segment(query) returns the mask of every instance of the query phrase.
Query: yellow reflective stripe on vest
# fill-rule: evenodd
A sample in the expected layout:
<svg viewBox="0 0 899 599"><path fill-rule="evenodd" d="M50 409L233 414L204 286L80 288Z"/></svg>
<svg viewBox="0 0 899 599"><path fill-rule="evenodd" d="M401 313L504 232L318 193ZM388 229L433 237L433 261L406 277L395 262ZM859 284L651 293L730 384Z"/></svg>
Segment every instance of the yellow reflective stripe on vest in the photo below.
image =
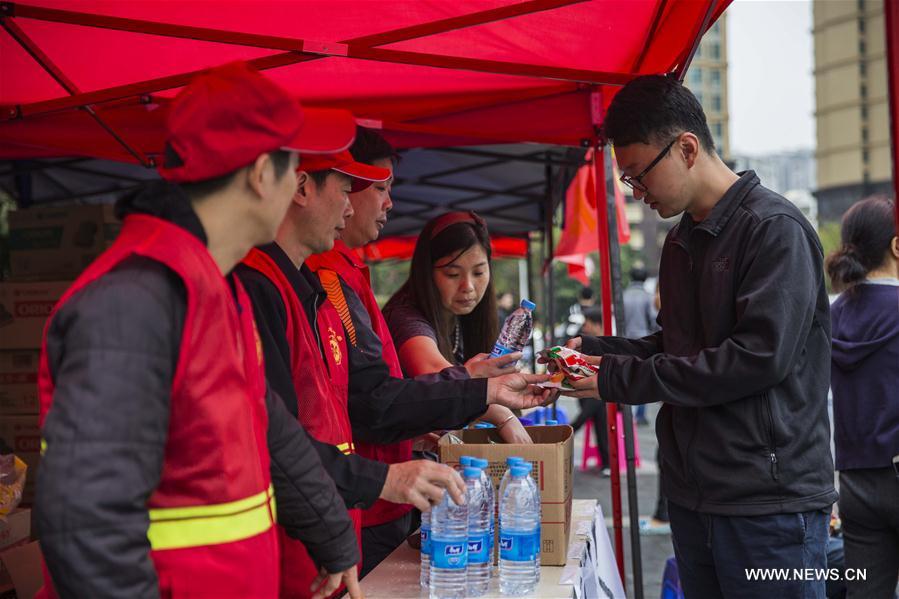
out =
<svg viewBox="0 0 899 599"><path fill-rule="evenodd" d="M154 508L149 510L150 524L147 535L153 550L185 548L218 544L239 541L262 533L272 527L276 509L272 486L268 490L244 499L221 504L167 508Z"/></svg>
<svg viewBox="0 0 899 599"><path fill-rule="evenodd" d="M354 444L351 442L347 443L343 443L336 446L338 450L345 454L349 454L354 452L355 450Z"/></svg>

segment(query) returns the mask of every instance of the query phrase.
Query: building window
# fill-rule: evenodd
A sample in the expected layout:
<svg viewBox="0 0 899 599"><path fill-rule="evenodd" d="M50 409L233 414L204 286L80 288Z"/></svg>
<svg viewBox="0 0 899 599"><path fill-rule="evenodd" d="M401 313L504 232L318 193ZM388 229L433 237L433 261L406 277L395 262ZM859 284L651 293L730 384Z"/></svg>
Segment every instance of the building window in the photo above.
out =
<svg viewBox="0 0 899 599"><path fill-rule="evenodd" d="M863 84L860 84L859 91L861 98L866 99L868 94L867 93L867 87L865 83L861 83Z"/></svg>
<svg viewBox="0 0 899 599"><path fill-rule="evenodd" d="M857 22L858 28L858 32L861 34L865 33L866 24L866 20L862 17L860 17Z"/></svg>
<svg viewBox="0 0 899 599"><path fill-rule="evenodd" d="M868 165L869 161L869 153L868 149L863 149L862 152L862 161L864 165Z"/></svg>
<svg viewBox="0 0 899 599"><path fill-rule="evenodd" d="M865 126L861 128L861 133L862 143L864 144L868 144L869 138L869 133L868 128Z"/></svg>
<svg viewBox="0 0 899 599"><path fill-rule="evenodd" d="M700 105L703 105L703 96L702 92L694 92L694 94L696 98Z"/></svg>
<svg viewBox="0 0 899 599"><path fill-rule="evenodd" d="M689 70L688 85L689 87L698 88L702 85L702 69L698 67L695 67Z"/></svg>
<svg viewBox="0 0 899 599"><path fill-rule="evenodd" d="M720 43L715 42L710 45L709 50L709 54L712 59L720 59Z"/></svg>
<svg viewBox="0 0 899 599"><path fill-rule="evenodd" d="M721 71L716 69L711 71L710 72L710 77L711 83L715 86L719 86L721 82Z"/></svg>
<svg viewBox="0 0 899 599"><path fill-rule="evenodd" d="M713 94L711 100L711 106L713 112L720 112L722 108L722 103L720 94Z"/></svg>
<svg viewBox="0 0 899 599"><path fill-rule="evenodd" d="M866 43L864 39L860 37L858 46L859 48L859 54L864 55L866 54Z"/></svg>
<svg viewBox="0 0 899 599"><path fill-rule="evenodd" d="M862 76L866 76L866 65L867 65L866 61L860 59L859 64L859 74Z"/></svg>
<svg viewBox="0 0 899 599"><path fill-rule="evenodd" d="M717 122L713 124L713 133L717 143L721 143L720 142L723 137L723 126L721 122Z"/></svg>
<svg viewBox="0 0 899 599"><path fill-rule="evenodd" d="M867 120L868 118L868 108L866 104L862 104L861 107L861 119L863 120Z"/></svg>

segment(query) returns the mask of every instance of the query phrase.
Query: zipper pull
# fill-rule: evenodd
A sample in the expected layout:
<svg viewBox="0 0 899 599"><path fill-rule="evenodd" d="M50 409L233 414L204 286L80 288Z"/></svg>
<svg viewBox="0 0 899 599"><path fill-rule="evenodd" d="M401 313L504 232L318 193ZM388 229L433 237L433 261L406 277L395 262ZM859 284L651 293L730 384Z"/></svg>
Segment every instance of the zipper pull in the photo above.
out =
<svg viewBox="0 0 899 599"><path fill-rule="evenodd" d="M774 480L779 480L778 474L777 461L777 455L773 452L770 453L771 469L771 473Z"/></svg>

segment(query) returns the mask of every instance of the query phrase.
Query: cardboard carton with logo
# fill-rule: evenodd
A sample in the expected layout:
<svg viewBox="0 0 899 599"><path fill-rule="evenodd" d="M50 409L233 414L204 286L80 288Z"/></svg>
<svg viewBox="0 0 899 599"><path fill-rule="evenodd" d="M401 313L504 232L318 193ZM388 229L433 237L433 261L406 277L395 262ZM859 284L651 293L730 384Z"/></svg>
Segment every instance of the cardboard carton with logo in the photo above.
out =
<svg viewBox="0 0 899 599"><path fill-rule="evenodd" d="M531 475L540 489L542 506L541 531L541 564L560 566L566 563L572 503L573 451L573 429L567 425L525 427L534 443L530 445L504 444L495 429L468 429L452 432L454 436L462 440L462 444L451 442L449 434L442 437L438 445L441 463L457 467L463 454L489 460L488 473L497 488L506 470L506 457L520 456L534 465Z"/></svg>
<svg viewBox="0 0 899 599"><path fill-rule="evenodd" d="M46 280L74 278L115 240L122 225L115 219L113 206L109 204L34 208L14 211L9 214L10 236L10 266L12 277L17 280Z"/></svg>
<svg viewBox="0 0 899 599"><path fill-rule="evenodd" d="M0 351L0 415L19 414L38 414L39 406L37 390L37 381L39 361L39 350L22 350L20 351Z"/></svg>
<svg viewBox="0 0 899 599"><path fill-rule="evenodd" d="M71 283L70 281L32 282L8 282L0 282L0 350L36 349L40 347L44 325L54 306Z"/></svg>

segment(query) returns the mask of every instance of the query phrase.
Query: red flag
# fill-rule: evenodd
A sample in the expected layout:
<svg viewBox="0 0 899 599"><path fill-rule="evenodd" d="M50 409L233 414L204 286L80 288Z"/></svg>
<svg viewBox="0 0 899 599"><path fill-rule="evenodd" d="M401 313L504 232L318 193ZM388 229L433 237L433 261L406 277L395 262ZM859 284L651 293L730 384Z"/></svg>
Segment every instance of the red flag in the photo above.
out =
<svg viewBox="0 0 899 599"><path fill-rule="evenodd" d="M565 208L565 225L555 253L555 259L568 264L569 277L576 279L585 285L589 285L589 275L586 257L588 253L600 250L598 242L598 219L595 201L595 170L592 164L593 150L589 149L585 158L590 163L580 167L566 193ZM615 179L615 200L619 243L627 243L630 238L630 231L625 210L624 196Z"/></svg>

